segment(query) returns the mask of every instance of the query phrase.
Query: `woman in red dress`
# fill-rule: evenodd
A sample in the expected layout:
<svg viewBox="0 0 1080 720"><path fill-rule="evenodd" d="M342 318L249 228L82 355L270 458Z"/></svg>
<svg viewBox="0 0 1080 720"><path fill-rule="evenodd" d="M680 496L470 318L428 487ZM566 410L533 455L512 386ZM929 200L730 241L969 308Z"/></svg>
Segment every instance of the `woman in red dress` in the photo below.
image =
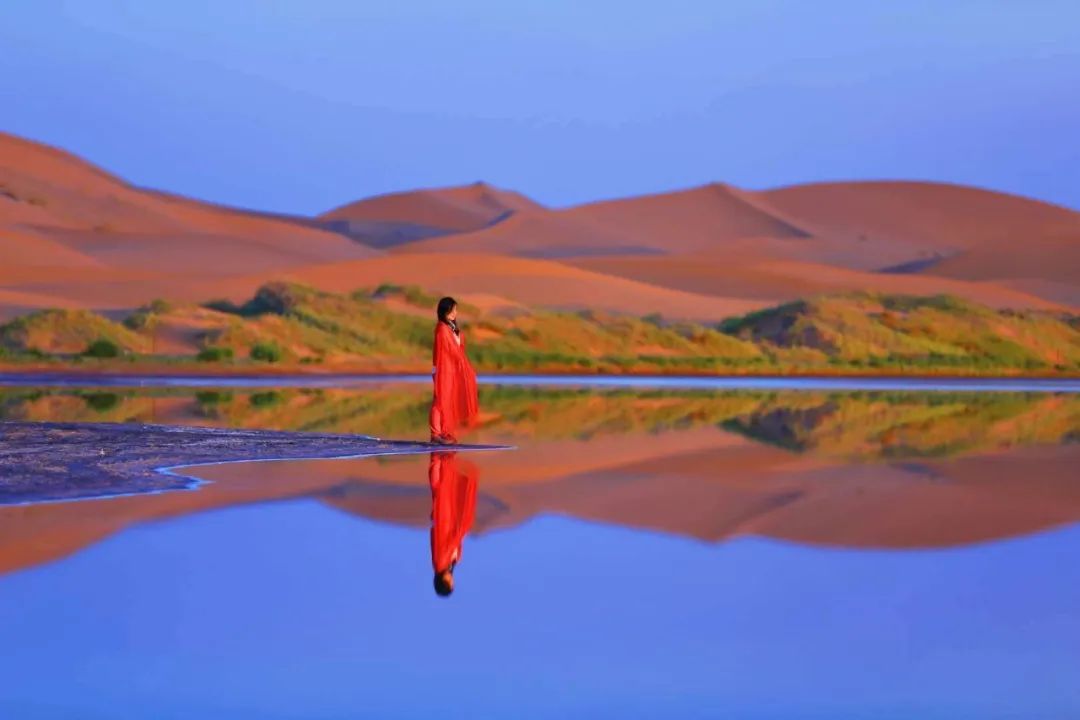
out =
<svg viewBox="0 0 1080 720"><path fill-rule="evenodd" d="M457 442L456 432L460 428L466 428L475 422L478 410L476 374L466 354L465 340L457 324L457 303L452 297L443 297L437 305L437 322L434 335L432 372L434 383L434 394L429 416L430 437L432 442L442 444L452 444Z"/></svg>

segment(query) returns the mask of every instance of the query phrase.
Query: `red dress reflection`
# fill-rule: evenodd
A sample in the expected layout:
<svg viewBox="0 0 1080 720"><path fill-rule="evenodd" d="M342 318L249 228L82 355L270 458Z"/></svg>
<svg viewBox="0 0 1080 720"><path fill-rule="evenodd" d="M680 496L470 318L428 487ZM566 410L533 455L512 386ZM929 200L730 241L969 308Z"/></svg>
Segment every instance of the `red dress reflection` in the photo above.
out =
<svg viewBox="0 0 1080 720"><path fill-rule="evenodd" d="M435 330L433 347L434 387L433 400L429 416L431 439L442 438L455 443L458 428L467 427L474 423L478 410L478 397L476 373L467 356L464 335L446 322L438 322Z"/></svg>
<svg viewBox="0 0 1080 720"><path fill-rule="evenodd" d="M455 565L461 560L463 539L470 530L474 520L478 485L478 472L476 467L467 461L459 461L456 452L434 452L430 454L428 474L432 496L431 529L431 557L433 570L435 574L435 590L440 595L449 595L453 588L453 572Z"/></svg>

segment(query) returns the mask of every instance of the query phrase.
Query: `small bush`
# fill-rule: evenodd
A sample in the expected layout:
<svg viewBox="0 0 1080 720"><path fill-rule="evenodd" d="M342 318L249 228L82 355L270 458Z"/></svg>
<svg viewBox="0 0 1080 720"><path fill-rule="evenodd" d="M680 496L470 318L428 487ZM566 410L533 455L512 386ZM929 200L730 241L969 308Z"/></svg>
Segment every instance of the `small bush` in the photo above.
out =
<svg viewBox="0 0 1080 720"><path fill-rule="evenodd" d="M257 342L251 346L249 355L251 359L271 363L280 362L284 355L284 351L277 343L271 342Z"/></svg>
<svg viewBox="0 0 1080 720"><path fill-rule="evenodd" d="M100 358L115 358L120 356L121 352L121 348L114 342L105 338L99 338L88 345L82 354L87 357Z"/></svg>
<svg viewBox="0 0 1080 720"><path fill-rule="evenodd" d="M249 404L253 407L270 407L279 404L283 401L282 395L275 391L267 391L269 392L254 393L249 398Z"/></svg>
<svg viewBox="0 0 1080 720"><path fill-rule="evenodd" d="M207 391L200 391L195 394L196 401L201 405L217 405L229 402L234 395L230 392L219 391L213 390Z"/></svg>
<svg viewBox="0 0 1080 720"><path fill-rule="evenodd" d="M98 413L104 413L116 407L120 401L120 395L113 393L104 392L100 393L88 393L82 397L86 405Z"/></svg>
<svg viewBox="0 0 1080 720"><path fill-rule="evenodd" d="M234 352L231 348L218 346L210 346L203 349L197 354L196 359L201 362L220 362L232 360L234 356Z"/></svg>

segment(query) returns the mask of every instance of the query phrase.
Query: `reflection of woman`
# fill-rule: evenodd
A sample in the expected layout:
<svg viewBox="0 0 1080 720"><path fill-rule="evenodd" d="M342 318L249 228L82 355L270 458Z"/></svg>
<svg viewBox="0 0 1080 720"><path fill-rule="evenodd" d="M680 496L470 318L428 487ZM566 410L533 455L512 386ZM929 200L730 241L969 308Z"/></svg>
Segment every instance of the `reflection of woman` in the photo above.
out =
<svg viewBox="0 0 1080 720"><path fill-rule="evenodd" d="M459 466L455 452L434 452L430 454L428 475L432 496L431 556L434 575L434 589L437 594L444 597L450 595L454 588L453 570L461 558L463 539L470 529L474 520L478 480L478 473L475 466L464 460Z"/></svg>
<svg viewBox="0 0 1080 720"><path fill-rule="evenodd" d="M458 442L455 433L459 427L467 427L474 422L478 409L476 374L466 355L464 338L457 324L457 303L452 297L443 297L437 305L437 322L434 336L432 373L434 382L434 394L429 416L429 425L432 443L449 444Z"/></svg>

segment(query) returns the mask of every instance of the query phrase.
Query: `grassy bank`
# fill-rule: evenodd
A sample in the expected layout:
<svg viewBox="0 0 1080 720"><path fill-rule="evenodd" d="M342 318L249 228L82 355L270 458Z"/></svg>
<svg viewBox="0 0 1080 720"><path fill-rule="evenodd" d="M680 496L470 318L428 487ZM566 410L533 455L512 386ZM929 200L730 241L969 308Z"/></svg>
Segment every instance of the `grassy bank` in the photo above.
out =
<svg viewBox="0 0 1080 720"><path fill-rule="evenodd" d="M948 296L922 297L856 293L810 298L727 319L712 325L671 321L658 316L632 317L590 312L556 312L524 308L488 312L462 307L470 356L479 371L511 373L898 375L1013 375L1062 377L1080 375L1080 316L1032 311L997 310ZM428 372L434 299L418 288L387 285L343 295L294 284L274 283L264 286L243 305L214 300L201 305L154 301L118 321L84 310L41 310L0 325L0 367L19 370L67 370L90 372L178 372L204 374L323 372Z"/></svg>

